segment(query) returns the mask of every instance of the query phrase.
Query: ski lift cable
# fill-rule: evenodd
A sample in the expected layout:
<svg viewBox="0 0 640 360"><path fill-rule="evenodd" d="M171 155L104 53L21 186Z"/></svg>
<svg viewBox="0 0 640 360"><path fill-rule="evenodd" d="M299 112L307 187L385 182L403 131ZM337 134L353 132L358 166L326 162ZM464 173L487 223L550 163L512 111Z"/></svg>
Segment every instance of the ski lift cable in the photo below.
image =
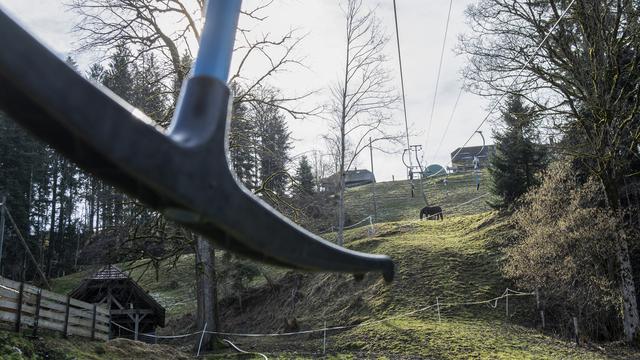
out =
<svg viewBox="0 0 640 360"><path fill-rule="evenodd" d="M408 124L408 120L406 102L405 88L404 84L403 67L402 63L401 50L398 19L396 0L393 0L393 5L395 25L396 35L397 50L399 66L400 77L401 83L401 91L403 106L403 110L407 148L408 150L410 147L410 140ZM409 161L411 167L412 165L412 161L409 155Z"/></svg>
<svg viewBox="0 0 640 360"><path fill-rule="evenodd" d="M426 135L425 154L428 149L429 141L429 136L431 132L431 127L433 120L437 99L442 68L447 36L450 22L452 7L453 0L450 0L447 18L443 38L442 45L437 73L434 93L428 125Z"/></svg>
<svg viewBox="0 0 640 360"><path fill-rule="evenodd" d="M435 151L433 159L437 159L438 156L444 141L448 133L451 124L453 119L455 116L460 99L463 93L464 87L465 86L461 86L453 107L444 132Z"/></svg>
<svg viewBox="0 0 640 360"><path fill-rule="evenodd" d="M490 109L486 115L466 141L457 150L451 159L454 159L471 140L476 133L479 132L482 127L509 92L525 69L531 62L558 25L566 15L576 0L572 0L554 24L546 35L541 41L520 69L507 88Z"/></svg>
<svg viewBox="0 0 640 360"><path fill-rule="evenodd" d="M509 91L515 84L515 83L526 67L530 63L560 22L566 15L569 9L570 9L576 0L573 0L567 7L560 16L543 39L538 45L533 53L521 68L507 89L494 104L487 114L468 139L464 143L461 147L460 146L451 158L453 160L471 140L477 132L483 133L480 130L484 124L502 101ZM441 145L444 140L450 124L454 116L458 102L464 88L464 83L460 89L455 105L445 131L445 134L441 140ZM434 174L427 176L431 177L439 175L441 171ZM436 156L440 153L437 150ZM484 143L484 135L483 138L483 145ZM452 165L451 159L450 164ZM440 144L438 148L440 148Z"/></svg>

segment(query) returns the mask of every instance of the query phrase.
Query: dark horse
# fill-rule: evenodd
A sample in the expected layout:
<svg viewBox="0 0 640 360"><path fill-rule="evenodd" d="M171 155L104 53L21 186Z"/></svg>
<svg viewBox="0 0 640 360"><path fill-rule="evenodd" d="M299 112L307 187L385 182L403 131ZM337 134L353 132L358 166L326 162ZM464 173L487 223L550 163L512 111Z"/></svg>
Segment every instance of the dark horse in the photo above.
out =
<svg viewBox="0 0 640 360"><path fill-rule="evenodd" d="M428 220L430 219L443 220L443 213L442 208L438 206L435 206L431 207L427 206L423 208L422 208L420 212L420 217L421 221L426 216Z"/></svg>

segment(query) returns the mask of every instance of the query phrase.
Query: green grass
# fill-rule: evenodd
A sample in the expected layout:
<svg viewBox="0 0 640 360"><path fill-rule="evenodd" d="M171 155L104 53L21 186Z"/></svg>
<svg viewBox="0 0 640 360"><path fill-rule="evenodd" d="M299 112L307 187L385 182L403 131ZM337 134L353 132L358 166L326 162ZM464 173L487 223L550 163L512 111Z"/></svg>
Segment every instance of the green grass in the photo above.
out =
<svg viewBox="0 0 640 360"><path fill-rule="evenodd" d="M375 185L378 218L376 222L385 222L417 219L419 215L419 210L426 205L420 189L421 180L414 180L415 191L412 199L409 180L391 182L384 182L348 189L345 196L345 206L350 219L354 222L373 214L372 189ZM448 185L445 187L442 181L445 177L437 177L426 179L422 182L423 188L430 205L442 206L446 216L465 214L475 214L491 210L486 203L489 197L462 206L458 205L475 198L488 192L490 177L484 170L481 174L481 189L476 190L475 175L471 173L453 174L448 177Z"/></svg>
<svg viewBox="0 0 640 360"><path fill-rule="evenodd" d="M263 276L258 275L248 283L249 289L243 296L241 309L229 284L222 280L220 288L222 326L224 330L253 333L284 331L284 319L296 319L302 330L325 326L352 325L400 315L436 303L452 303L490 299L501 294L511 284L501 276L500 268L503 258L498 245L510 231L506 221L490 211L484 199L459 208L454 206L486 193L486 173L480 191L475 191L475 181L469 173L450 176L447 195L441 190L442 184L435 180L429 181L425 188L432 204L442 206L445 211L445 221L418 221L418 210L425 205L418 190L412 200L408 195L408 182L402 181L376 184L379 214L374 234L369 234L366 226L346 231L345 238L348 247L355 250L390 255L397 264L396 278L391 284L385 283L379 274L367 274L361 282L345 274L301 273L261 265L260 269L273 280L274 286L268 285ZM326 359L388 359L411 358L444 359L617 359L640 358L639 353L620 344L603 344L578 348L569 341L545 334L529 326L535 318L533 298L510 298L510 319L506 320L504 302L500 301L495 308L486 304L441 308L441 322L434 308L382 322L328 334ZM165 306L171 323L167 331L186 332L182 316L195 313L193 256L187 254L174 263L163 261L156 277L155 269L136 268L131 275ZM289 359L313 359L322 357L322 333L289 337L267 338L232 338L244 350L266 353L270 358ZM370 214L370 186L351 189L347 192L347 212L356 221ZM56 291L69 291L85 274L74 274L54 281ZM255 354L239 355L228 351L208 358L261 359ZM91 346L78 350L94 356Z"/></svg>

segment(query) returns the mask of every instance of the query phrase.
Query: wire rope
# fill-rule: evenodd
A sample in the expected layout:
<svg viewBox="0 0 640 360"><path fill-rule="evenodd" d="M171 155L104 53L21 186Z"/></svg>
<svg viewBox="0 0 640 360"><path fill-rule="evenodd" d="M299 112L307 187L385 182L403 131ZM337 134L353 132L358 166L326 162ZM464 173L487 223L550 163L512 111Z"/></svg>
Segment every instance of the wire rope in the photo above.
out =
<svg viewBox="0 0 640 360"><path fill-rule="evenodd" d="M442 44L437 74L435 87L431 110L427 128L425 148L425 153L427 152L429 143L429 136L431 132L431 127L433 119L435 113L435 109L437 101L437 97L443 62L444 54L446 46L446 41L450 22L452 7L453 0L450 0L448 12Z"/></svg>
<svg viewBox="0 0 640 360"><path fill-rule="evenodd" d="M569 10L576 1L572 0L546 35L538 45L532 54L522 66L507 88L490 109L487 114L480 123L474 130L470 137L466 140L462 146L458 148L454 155L450 158L453 160L472 139L476 132L480 131L481 128L509 92L525 69L531 62L535 56L556 28L560 22L565 17Z"/></svg>

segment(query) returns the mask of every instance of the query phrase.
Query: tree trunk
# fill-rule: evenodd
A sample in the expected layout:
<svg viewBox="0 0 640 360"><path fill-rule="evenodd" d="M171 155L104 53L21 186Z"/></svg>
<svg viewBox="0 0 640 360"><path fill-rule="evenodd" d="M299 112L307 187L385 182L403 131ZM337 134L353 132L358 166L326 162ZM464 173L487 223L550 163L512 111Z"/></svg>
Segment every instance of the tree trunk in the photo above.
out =
<svg viewBox="0 0 640 360"><path fill-rule="evenodd" d="M628 244L626 239L623 234L618 234L616 241L616 257L618 261L619 269L621 293L623 302L623 327L626 341L631 343L635 339L640 323L636 293L635 284L629 253ZM614 211L618 211L620 203L617 183L615 180L615 171L611 170L602 172L603 176L601 178L609 206ZM601 165L601 169L608 169L609 167Z"/></svg>
<svg viewBox="0 0 640 360"><path fill-rule="evenodd" d="M341 172L339 187L339 192L338 201L339 199L338 208L338 223L337 240L337 244L341 246L344 244L344 236L345 214L345 207L344 203L345 187L344 171L342 169Z"/></svg>
<svg viewBox="0 0 640 360"><path fill-rule="evenodd" d="M49 243L46 252L46 259L41 259L41 263L45 266L45 271L49 271L51 264L51 260L53 251L53 247L55 235L56 209L57 198L58 172L58 162L57 155L54 155L53 158L54 163L53 168L53 179L52 192L51 213L49 235ZM44 254L44 237L43 237L41 246L42 250L41 254Z"/></svg>
<svg viewBox="0 0 640 360"><path fill-rule="evenodd" d="M198 234L196 248L196 280L197 302L197 317L196 322L197 330L201 330L205 328L205 323L207 331L218 331L217 287L215 268L215 250L209 241ZM204 334L200 351L212 350L215 344L215 336L212 334Z"/></svg>

